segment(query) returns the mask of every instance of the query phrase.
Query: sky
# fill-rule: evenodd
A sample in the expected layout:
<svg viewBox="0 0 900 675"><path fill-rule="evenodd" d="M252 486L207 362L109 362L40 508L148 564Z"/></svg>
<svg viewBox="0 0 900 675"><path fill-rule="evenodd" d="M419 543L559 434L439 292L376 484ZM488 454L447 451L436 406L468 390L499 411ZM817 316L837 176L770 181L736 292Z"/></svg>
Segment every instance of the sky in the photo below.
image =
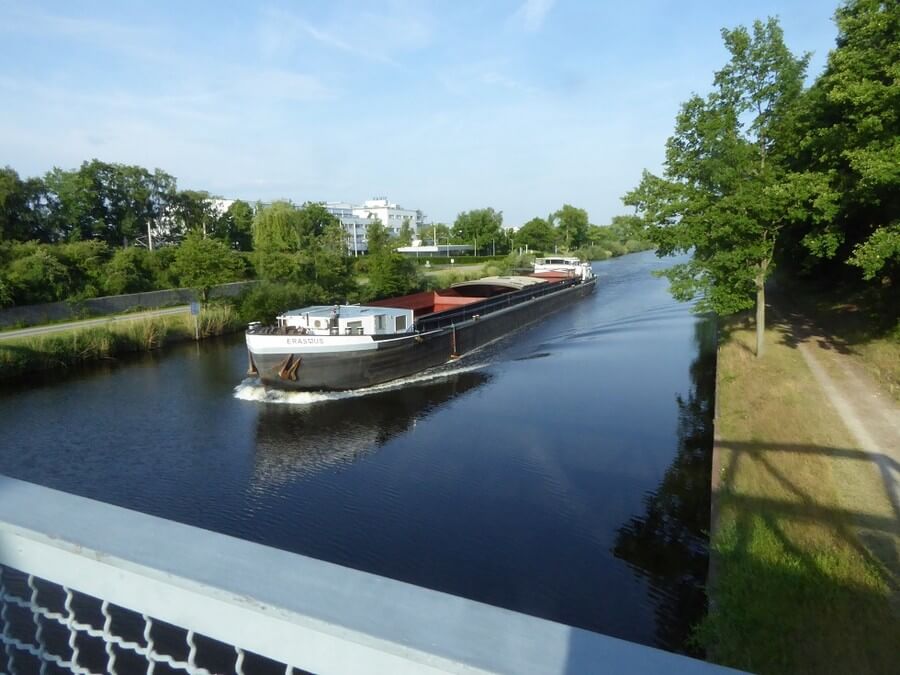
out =
<svg viewBox="0 0 900 675"><path fill-rule="evenodd" d="M489 206L503 212L505 225L516 226L568 203L587 210L593 224L607 224L612 216L628 212L620 197L639 182L642 169L659 172L679 106L694 93L708 93L714 73L728 60L719 31L777 15L793 53L812 52L809 79L820 73L837 34L831 18L839 0L544 0L329 2L146 1L0 2L0 162L29 177L56 168L71 169L92 158L162 169L177 177L179 187L245 200L360 201L379 196L425 212L428 220L451 223L459 212Z"/></svg>

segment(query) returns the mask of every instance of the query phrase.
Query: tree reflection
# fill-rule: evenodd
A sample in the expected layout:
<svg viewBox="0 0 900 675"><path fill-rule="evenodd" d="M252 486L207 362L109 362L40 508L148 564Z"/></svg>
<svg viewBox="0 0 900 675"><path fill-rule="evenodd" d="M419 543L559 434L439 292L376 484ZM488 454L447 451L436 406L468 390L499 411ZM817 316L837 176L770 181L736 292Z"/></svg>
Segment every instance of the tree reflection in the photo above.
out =
<svg viewBox="0 0 900 675"><path fill-rule="evenodd" d="M714 319L705 317L697 322L694 333L699 355L690 366L691 389L687 397L676 396L679 413L677 454L656 491L648 494L644 501L645 511L641 517L633 517L619 528L613 554L623 560L648 583L656 609L656 642L661 648L696 654L698 649L688 644L691 629L707 611L705 587L708 567L709 546L710 482L715 391L716 327Z"/></svg>

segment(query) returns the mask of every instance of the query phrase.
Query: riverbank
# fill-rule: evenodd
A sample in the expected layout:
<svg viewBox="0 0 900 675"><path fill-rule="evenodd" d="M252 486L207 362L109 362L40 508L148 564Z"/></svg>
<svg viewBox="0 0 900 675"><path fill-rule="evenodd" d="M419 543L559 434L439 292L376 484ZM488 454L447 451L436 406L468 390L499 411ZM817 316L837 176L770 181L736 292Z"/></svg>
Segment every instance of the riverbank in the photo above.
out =
<svg viewBox="0 0 900 675"><path fill-rule="evenodd" d="M10 380L32 373L60 370L91 361L113 358L124 354L158 349L172 343L195 339L194 317L189 314L174 314L124 322L79 328L48 334L0 341L0 380ZM220 335L240 329L243 325L232 306L223 304L205 306L199 317L199 334L201 339Z"/></svg>
<svg viewBox="0 0 900 675"><path fill-rule="evenodd" d="M895 672L900 624L900 604L897 593L900 576L900 508L897 497L900 474L897 407L887 389L868 376L865 360L843 348L806 316L781 310L766 333L766 357L758 361L753 354L753 325L745 319L725 320L718 354L716 437L714 452L712 562L709 615L698 630L698 638L717 662L760 673ZM875 351L881 359L886 351L900 352L896 343L886 342Z"/></svg>

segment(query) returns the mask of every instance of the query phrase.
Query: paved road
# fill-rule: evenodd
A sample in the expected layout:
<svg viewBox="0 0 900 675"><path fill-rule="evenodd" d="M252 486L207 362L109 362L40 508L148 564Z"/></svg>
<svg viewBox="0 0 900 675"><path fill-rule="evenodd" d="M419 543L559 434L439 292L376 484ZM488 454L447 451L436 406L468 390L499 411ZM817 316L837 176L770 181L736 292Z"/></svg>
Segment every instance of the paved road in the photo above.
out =
<svg viewBox="0 0 900 675"><path fill-rule="evenodd" d="M190 309L189 304L175 307L116 315L63 323L59 323L0 332L0 340L28 337L33 336L114 323L131 321L153 317L185 313Z"/></svg>

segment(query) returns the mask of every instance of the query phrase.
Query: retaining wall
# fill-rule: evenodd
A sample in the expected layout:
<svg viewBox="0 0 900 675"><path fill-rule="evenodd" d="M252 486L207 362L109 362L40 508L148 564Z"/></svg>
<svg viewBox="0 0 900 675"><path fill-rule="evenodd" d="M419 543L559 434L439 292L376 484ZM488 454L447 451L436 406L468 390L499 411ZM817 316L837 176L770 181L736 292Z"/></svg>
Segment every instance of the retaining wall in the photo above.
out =
<svg viewBox="0 0 900 675"><path fill-rule="evenodd" d="M0 328L33 325L69 319L77 319L125 312L137 308L156 308L190 303L196 299L196 289L181 288L104 297L93 298L75 302L64 301L60 302L12 307L0 310ZM212 289L209 297L233 297L257 281L245 281L220 285Z"/></svg>

